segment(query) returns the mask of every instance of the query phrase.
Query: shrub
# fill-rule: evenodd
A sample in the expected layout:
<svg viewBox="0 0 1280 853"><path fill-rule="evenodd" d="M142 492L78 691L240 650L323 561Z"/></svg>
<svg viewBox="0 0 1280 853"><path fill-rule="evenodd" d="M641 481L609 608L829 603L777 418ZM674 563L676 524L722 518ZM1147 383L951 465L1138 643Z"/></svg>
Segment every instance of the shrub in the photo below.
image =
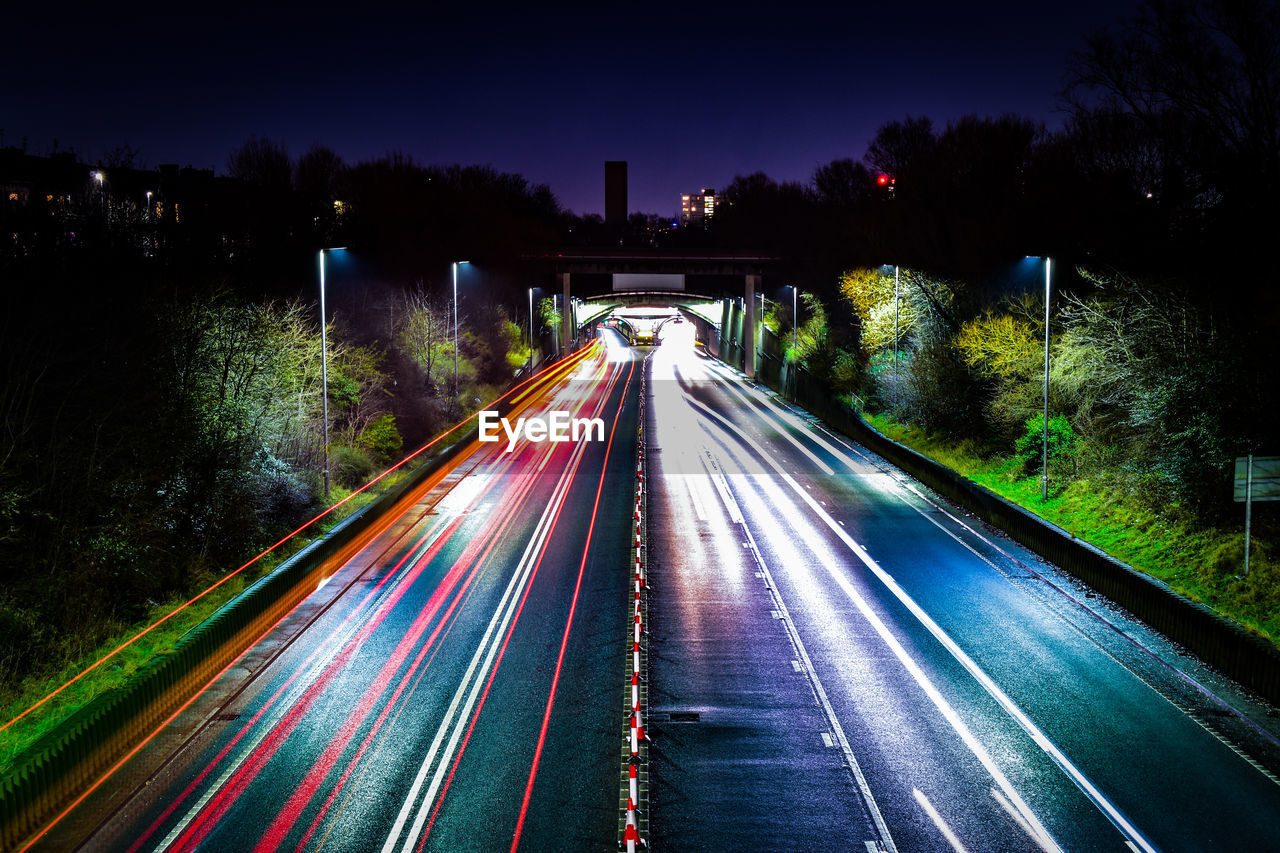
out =
<svg viewBox="0 0 1280 853"><path fill-rule="evenodd" d="M1043 415L1027 418L1025 433L1016 440L1015 449L1023 464L1024 471L1038 470L1045 448L1043 425ZM1053 415L1049 420L1047 451L1050 462L1070 460L1074 449L1074 432L1069 421L1063 414Z"/></svg>
<svg viewBox="0 0 1280 853"><path fill-rule="evenodd" d="M388 464L399 459L403 450L403 439L397 427L394 415L384 414L374 419L359 436L358 445L365 450L377 461Z"/></svg>
<svg viewBox="0 0 1280 853"><path fill-rule="evenodd" d="M331 460L331 475L334 482L348 488L355 488L370 480L376 471L376 465L364 449L358 447L334 446Z"/></svg>

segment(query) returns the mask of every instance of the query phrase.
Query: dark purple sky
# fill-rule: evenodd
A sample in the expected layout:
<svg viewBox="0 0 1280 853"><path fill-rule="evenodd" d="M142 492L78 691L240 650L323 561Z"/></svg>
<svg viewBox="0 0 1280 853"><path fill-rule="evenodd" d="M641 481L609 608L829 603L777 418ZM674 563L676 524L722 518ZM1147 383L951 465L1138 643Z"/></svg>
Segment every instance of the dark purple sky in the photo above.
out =
<svg viewBox="0 0 1280 853"><path fill-rule="evenodd" d="M1084 0L1052 5L1029 3L727 4L676 2L526 5L512 13L493 3L427 4L393 15L374 3L282 11L239 11L226 4L202 13L195 5L84 14L48 2L9 21L8 53L0 54L0 122L4 143L47 154L55 139L93 161L125 142L140 150L145 165L175 162L225 171L228 153L254 133L284 142L295 157L316 142L330 146L351 163L399 150L424 163L480 163L549 185L564 205L578 213L603 212L603 160L629 161L630 209L671 215L681 192L724 185L736 175L760 170L779 180L808 180L815 167L840 157L859 157L881 123L908 115L929 115L939 124L967 113L1019 112L1057 127L1056 98L1068 54L1094 29L1131 18L1138 0Z"/></svg>

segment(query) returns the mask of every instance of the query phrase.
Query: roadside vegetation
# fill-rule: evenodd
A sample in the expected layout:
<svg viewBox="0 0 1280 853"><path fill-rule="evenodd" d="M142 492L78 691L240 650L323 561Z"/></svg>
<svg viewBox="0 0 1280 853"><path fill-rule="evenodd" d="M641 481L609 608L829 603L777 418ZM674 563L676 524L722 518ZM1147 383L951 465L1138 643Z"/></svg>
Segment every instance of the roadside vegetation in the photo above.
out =
<svg viewBox="0 0 1280 853"><path fill-rule="evenodd" d="M1243 506L1231 499L1235 457L1251 451L1268 425L1261 423L1267 367L1242 363L1246 332L1200 306L1179 285L1080 268L1056 273L1066 282L1050 312L1048 396L1048 500L1041 500L1044 443L1045 315L1042 260L1023 264L1035 284L1011 291L961 279L942 279L914 270L899 270L897 350L893 326L895 295L893 268L854 268L841 277L839 292L859 321L859 349L853 353L825 343L836 337L820 305L812 304L793 349L786 326L780 328L788 359L853 403L873 427L958 472L1273 641L1280 638L1280 568L1273 557L1277 518L1270 503L1255 504L1250 572L1244 570Z"/></svg>
<svg viewBox="0 0 1280 853"><path fill-rule="evenodd" d="M3 389L6 441L0 488L0 717L7 723L83 670L332 504L336 504L406 454L399 417L416 423L410 450L498 393L528 360L526 335L499 306L473 313L459 331L458 390L454 394L451 310L421 289L392 294L394 324L383 339L363 339L342 315L329 318L328 377L331 491L323 489L324 430L318 307L314 304L251 299L217 287L153 299L133 319L126 351L108 353L85 371L67 353L79 340L39 338L9 321L6 338L9 373ZM95 695L118 686L289 554L385 489L385 481L213 591L0 734L0 774L27 748Z"/></svg>

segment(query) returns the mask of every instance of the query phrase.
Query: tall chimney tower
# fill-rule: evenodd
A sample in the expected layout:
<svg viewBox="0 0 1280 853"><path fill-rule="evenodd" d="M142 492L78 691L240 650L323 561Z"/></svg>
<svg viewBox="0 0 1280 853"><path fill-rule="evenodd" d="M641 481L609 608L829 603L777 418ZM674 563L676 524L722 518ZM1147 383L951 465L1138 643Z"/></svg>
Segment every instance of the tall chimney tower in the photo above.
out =
<svg viewBox="0 0 1280 853"><path fill-rule="evenodd" d="M627 161L605 161L605 223L621 225L626 223L628 208L628 198Z"/></svg>

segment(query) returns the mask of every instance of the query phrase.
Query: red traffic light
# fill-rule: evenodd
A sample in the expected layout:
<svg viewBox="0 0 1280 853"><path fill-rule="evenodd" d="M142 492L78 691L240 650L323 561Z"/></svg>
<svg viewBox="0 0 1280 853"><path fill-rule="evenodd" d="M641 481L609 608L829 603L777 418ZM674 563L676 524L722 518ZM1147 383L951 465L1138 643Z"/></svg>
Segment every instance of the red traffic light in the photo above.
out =
<svg viewBox="0 0 1280 853"><path fill-rule="evenodd" d="M888 184L889 180L888 176L884 174L880 174L878 177L877 182L879 185L883 186Z"/></svg>

